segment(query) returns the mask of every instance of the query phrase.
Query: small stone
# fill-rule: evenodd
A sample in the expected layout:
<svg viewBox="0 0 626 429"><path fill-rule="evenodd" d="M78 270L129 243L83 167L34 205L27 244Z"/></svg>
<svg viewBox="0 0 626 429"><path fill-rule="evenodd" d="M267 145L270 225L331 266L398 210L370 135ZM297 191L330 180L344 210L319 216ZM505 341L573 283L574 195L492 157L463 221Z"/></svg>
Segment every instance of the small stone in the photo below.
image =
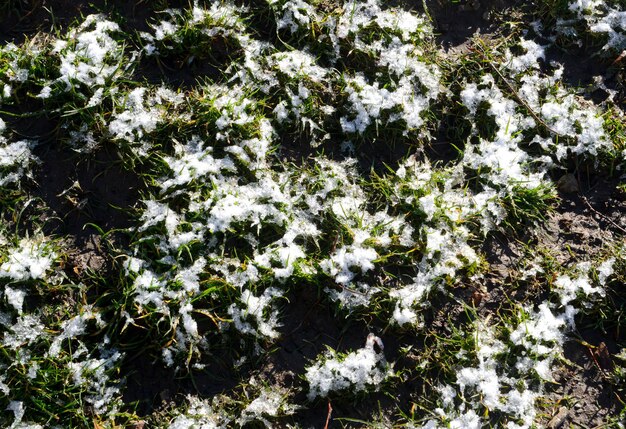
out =
<svg viewBox="0 0 626 429"><path fill-rule="evenodd" d="M566 174L560 178L557 182L557 187L561 192L568 193L578 193L579 189L578 183L576 177L572 174Z"/></svg>
<svg viewBox="0 0 626 429"><path fill-rule="evenodd" d="M567 408L565 407L560 407L558 412L550 421L547 425L548 429L557 429L563 426L568 416L569 412Z"/></svg>

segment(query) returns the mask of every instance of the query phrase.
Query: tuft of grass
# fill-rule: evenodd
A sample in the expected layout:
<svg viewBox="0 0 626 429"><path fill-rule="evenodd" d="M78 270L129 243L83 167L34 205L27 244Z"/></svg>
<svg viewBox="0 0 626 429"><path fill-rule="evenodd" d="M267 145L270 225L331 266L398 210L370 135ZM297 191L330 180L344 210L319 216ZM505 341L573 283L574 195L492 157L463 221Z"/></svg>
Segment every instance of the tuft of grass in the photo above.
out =
<svg viewBox="0 0 626 429"><path fill-rule="evenodd" d="M543 222L556 207L559 200L556 190L552 185L545 185L534 188L529 188L522 186L517 186L513 188L513 192L502 199L500 203L504 208L507 214L504 225L513 231L522 232L526 227Z"/></svg>

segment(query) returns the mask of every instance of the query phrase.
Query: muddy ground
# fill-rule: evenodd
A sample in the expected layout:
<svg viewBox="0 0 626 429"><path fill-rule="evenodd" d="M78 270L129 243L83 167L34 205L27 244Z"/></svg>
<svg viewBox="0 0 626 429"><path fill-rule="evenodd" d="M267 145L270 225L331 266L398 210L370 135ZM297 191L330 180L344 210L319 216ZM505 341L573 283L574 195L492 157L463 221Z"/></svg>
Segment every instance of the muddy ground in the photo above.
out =
<svg viewBox="0 0 626 429"><path fill-rule="evenodd" d="M259 365L231 368L217 360L209 372L179 378L148 355L131 355L126 365L128 374L125 398L138 404L138 412L146 417L173 401L182 402L186 393L197 392L205 395L226 394L237 385L237 379L255 376L281 386L304 386L298 374L303 374L305 366L329 345L341 352L363 347L362 341L370 331L379 335L385 344L385 353L397 370L417 364L410 356L400 357L400 344L423 347L427 337L399 338L385 334L384 327L367 321L347 320L341 315L332 314L330 305L306 287L297 292L293 292L285 309L281 339L276 343L275 352L263 357ZM102 148L89 162L76 162L75 155L57 143L59 130L53 117L33 125L28 121L9 121L21 136L50 141L37 155L43 160L36 173L33 194L48 207L48 218L43 220L48 232L69 236L70 269L77 275L86 269L106 270L109 262L98 233L90 224L101 225L106 231L129 227L133 223L125 210L134 206L142 191L140 182L133 173L122 169L114 153ZM616 178L577 174L573 179L576 186L560 193L560 202L538 233L517 237L493 236L483 246L494 275L483 285L472 285L458 292L457 300L474 301L479 312L494 311L511 292L503 289L502 284L514 274L523 255L524 244L538 244L553 251L556 259L564 263L589 256L609 240L623 238L626 226L626 196L616 188ZM581 319L579 333L565 346L565 356L569 362L549 388L550 405L543 421L551 427L599 427L624 406L606 381L607 371L597 356L618 352L617 343L624 343L626 332L599 332L590 321ZM124 30L147 31L147 21L156 16L155 10L162 2L122 0L97 0L86 2L71 0L13 0L14 8L0 16L0 41L19 43L37 33L65 28L82 15L104 11L120 18ZM505 30L504 17L521 18L508 12L533 8L532 1L470 0L454 4L445 0L427 0L426 4L434 21L442 50L460 53L477 32L486 36ZM380 394L370 395L353 403L332 403L331 427L362 425L340 419L370 420L373 416L395 414L397 403L408 413L412 399L411 392L429 388L417 380L407 380L396 399ZM567 53L555 49L549 52L552 57L564 63L568 82L589 85L591 76L605 75L609 86L621 92L619 77L622 71L605 62L593 60L589 52ZM137 72L149 82L161 81L185 88L193 85L198 76L214 76L216 68L195 69L170 67L161 68L147 64ZM452 298L439 303L427 318L426 332L444 334L451 320L464 318L461 304ZM322 401L294 415L292 420L306 426L323 428L329 413L329 403ZM385 155L363 147L359 156L364 167L383 164L393 165L412 148L400 147ZM441 136L430 148L443 159L455 155L448 142ZM294 159L309 155L304 147L285 148L285 156ZM393 1L421 10L422 1ZM167 2L171 8L186 5L185 0Z"/></svg>

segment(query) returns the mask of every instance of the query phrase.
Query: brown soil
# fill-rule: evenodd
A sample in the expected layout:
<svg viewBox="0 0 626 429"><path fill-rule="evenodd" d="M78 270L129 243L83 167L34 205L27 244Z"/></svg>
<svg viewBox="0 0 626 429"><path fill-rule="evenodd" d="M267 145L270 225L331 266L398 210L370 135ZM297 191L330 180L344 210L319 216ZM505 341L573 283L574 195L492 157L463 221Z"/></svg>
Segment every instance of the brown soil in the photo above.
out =
<svg viewBox="0 0 626 429"><path fill-rule="evenodd" d="M618 414L622 406L610 381L609 368L603 368L597 363L598 359L593 357L593 349L582 344L576 340L572 340L565 345L564 356L569 362L559 371L555 375L555 384L552 392L547 399L554 404L548 409L552 412L551 417L564 407L566 411L561 411L562 422L560 427L566 428L572 425L576 427L601 427ZM604 344L605 337L596 332L588 331L581 334L583 341L597 347L600 343ZM616 353L615 348L611 347L609 353Z"/></svg>

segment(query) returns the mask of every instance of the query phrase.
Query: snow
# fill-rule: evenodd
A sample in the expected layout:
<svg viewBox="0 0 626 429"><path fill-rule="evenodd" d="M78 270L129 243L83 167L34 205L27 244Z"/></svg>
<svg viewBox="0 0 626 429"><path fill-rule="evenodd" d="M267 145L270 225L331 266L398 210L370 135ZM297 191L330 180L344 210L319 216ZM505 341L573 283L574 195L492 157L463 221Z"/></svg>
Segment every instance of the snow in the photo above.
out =
<svg viewBox="0 0 626 429"><path fill-rule="evenodd" d="M57 256L40 237L36 239L25 238L21 240L18 247L10 249L7 260L0 265L0 278L4 277L9 278L14 281L24 281L32 279L44 279L47 271L51 269L53 263Z"/></svg>
<svg viewBox="0 0 626 429"><path fill-rule="evenodd" d="M333 11L307 0L268 0L283 43L269 44L249 32L248 10L223 2L164 12L142 36L144 54L160 56L187 51L186 36L222 38L236 51L220 78L177 90L127 80L139 57L125 47L119 25L94 14L41 52L58 64L50 74L60 78L37 81L36 54L8 44L1 52L8 58L2 77L3 103L33 83L33 94L57 114L71 104L75 118L93 114L93 123L63 122L69 146L82 155L113 145L151 180L137 208L137 223L126 231L133 239L122 248L124 302L119 314L123 332L132 325L163 329L171 340L157 354L172 371L201 371L223 341L233 340L234 365L243 367L254 361L243 350L260 356L284 335L282 309L296 288L316 287L321 301L341 315L372 316L387 324L385 335L414 334L424 329L428 307L470 284L482 284L489 269L478 243L505 225L509 201L523 191L555 190L551 177L580 160L597 162L614 148L605 126L606 108L591 104L567 85L563 66L545 64L547 46L540 45L528 34L513 42L522 54L503 48L493 53L501 61L444 88L448 71L433 61L430 18L373 0L351 0ZM518 281L536 281L549 290L549 300L531 305L510 305L493 319L479 317L463 334L465 349L455 350L451 378L437 387L434 408L424 428L476 428L488 425L490 415L498 415L504 428L531 428L538 414L534 404L545 394L579 309L602 299L621 266L610 258L559 268L553 277L537 257L524 266ZM82 299L90 285L75 284L56 241L4 230L0 232L0 279L3 283L0 323L3 347L19 356L23 378L37 380L45 371L42 356L70 370L72 383L83 391L82 400L100 414L114 414L121 391L114 376L122 357L108 339L92 334L108 323L97 299L89 306L72 299L52 323L46 309L30 308L30 294L68 289ZM394 374L385 358L381 339L371 334L363 349L323 353L305 369L309 400L376 389ZM274 418L292 412L287 392L242 383L241 401L224 404L190 396L187 411L174 410L168 423L170 428L222 427L259 423L273 428ZM14 138L0 118L0 187L17 193L33 174L35 143ZM439 125L433 115L453 101L469 134L458 157L445 164L431 164L423 148L434 141L429 132ZM606 51L623 45L625 15L606 1L582 0L571 2L569 11L588 32L606 37ZM409 147L410 155L394 166L367 176L362 150L383 151L389 143ZM290 163L283 143L297 135L297 144L313 154L301 163ZM0 362L0 390L8 396L19 391ZM21 428L25 404L11 398L9 408ZM338 162L321 151L334 144L346 150ZM366 71L352 66L352 58L368 60Z"/></svg>
<svg viewBox="0 0 626 429"><path fill-rule="evenodd" d="M327 397L330 392L349 390L353 392L363 391L367 389L376 389L385 379L391 375L391 371L382 352L377 352L374 347L376 343L382 350L382 343L380 339L371 333L367 339L365 347L349 353L344 357L338 356L336 352L331 350L314 364L306 369L305 377L310 386L308 396L310 400L320 397Z"/></svg>
<svg viewBox="0 0 626 429"><path fill-rule="evenodd" d="M271 305L272 301L283 295L281 290L274 288L268 288L261 295L256 296L249 290L243 290L241 294L241 308L234 303L229 307L228 312L233 319L234 326L239 332L260 337L277 338L279 334L276 329L281 325L278 322L276 313L272 309ZM249 323L253 320L254 324Z"/></svg>

